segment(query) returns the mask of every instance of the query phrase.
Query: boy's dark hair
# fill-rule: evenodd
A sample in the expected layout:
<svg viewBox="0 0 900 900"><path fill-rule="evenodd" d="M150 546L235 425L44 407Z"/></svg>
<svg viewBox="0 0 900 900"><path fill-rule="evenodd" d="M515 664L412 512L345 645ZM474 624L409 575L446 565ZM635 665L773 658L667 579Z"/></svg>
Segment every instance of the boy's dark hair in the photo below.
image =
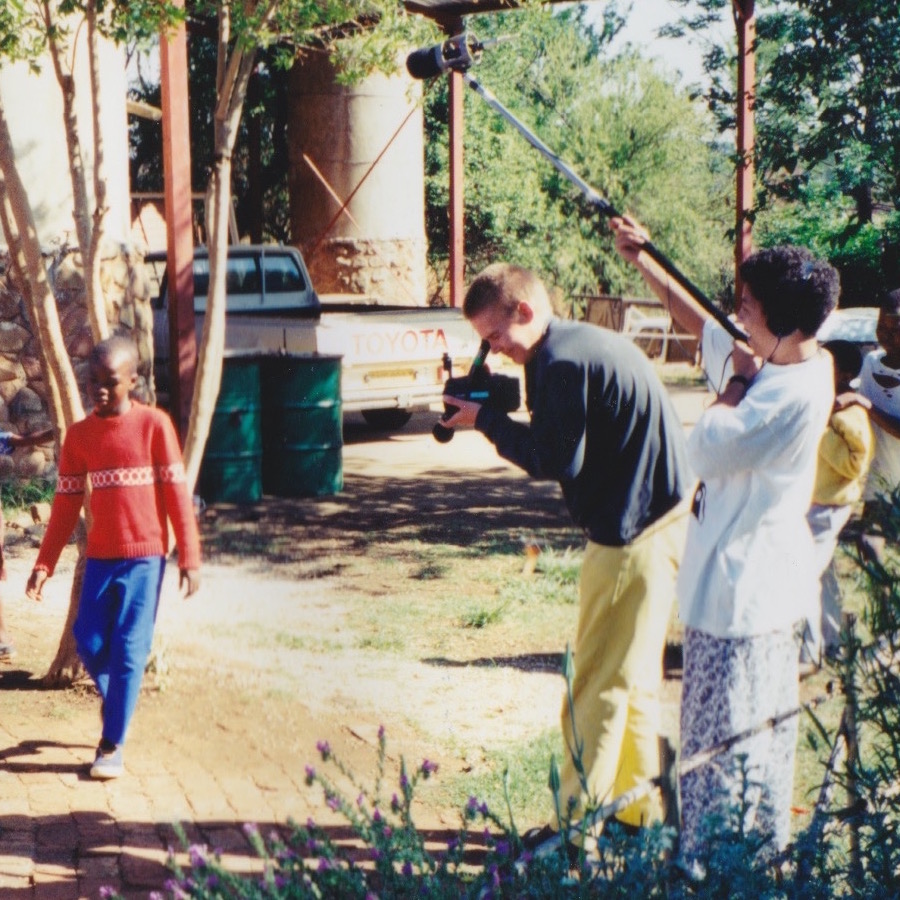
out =
<svg viewBox="0 0 900 900"><path fill-rule="evenodd" d="M878 304L882 313L889 315L900 315L900 288L897 288L882 295Z"/></svg>
<svg viewBox="0 0 900 900"><path fill-rule="evenodd" d="M829 263L816 259L810 251L803 247L779 246L758 251L746 259L740 266L740 275L754 297L761 305L769 330L779 338L798 330L806 337L812 337L836 305L840 287L839 274Z"/></svg>
<svg viewBox="0 0 900 900"><path fill-rule="evenodd" d="M120 355L128 359L135 371L137 370L139 356L136 344L129 338L123 335L114 335L97 343L91 352L90 360L97 362L110 360Z"/></svg>
<svg viewBox="0 0 900 900"><path fill-rule="evenodd" d="M854 377L858 375L861 369L863 357L859 346L850 341L836 339L824 343L822 347L832 355L836 368L842 372L851 373Z"/></svg>

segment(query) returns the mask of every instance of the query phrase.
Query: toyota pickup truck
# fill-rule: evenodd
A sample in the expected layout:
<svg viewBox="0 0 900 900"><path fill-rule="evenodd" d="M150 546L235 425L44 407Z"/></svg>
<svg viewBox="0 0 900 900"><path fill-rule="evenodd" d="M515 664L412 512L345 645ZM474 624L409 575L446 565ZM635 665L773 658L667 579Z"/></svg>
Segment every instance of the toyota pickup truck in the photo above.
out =
<svg viewBox="0 0 900 900"><path fill-rule="evenodd" d="M276 245L234 245L229 247L226 280L226 351L341 355L341 399L344 412L359 412L372 427L387 430L400 428L410 420L412 412L440 401L447 373L443 358L448 355L457 374L466 371L478 348L480 340L459 309L386 305L377 298L344 294L319 296L312 285L300 252L293 247ZM169 326L164 254L150 254L145 260L154 290L154 372L158 394L164 398L168 390ZM197 247L194 259L194 303L198 340L206 307L209 279L208 251Z"/></svg>

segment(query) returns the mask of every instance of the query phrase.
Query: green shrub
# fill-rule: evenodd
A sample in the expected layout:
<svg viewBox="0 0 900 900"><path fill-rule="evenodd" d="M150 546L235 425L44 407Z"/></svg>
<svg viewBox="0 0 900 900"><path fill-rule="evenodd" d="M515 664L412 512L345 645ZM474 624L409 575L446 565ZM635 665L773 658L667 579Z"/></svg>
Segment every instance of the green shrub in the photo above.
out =
<svg viewBox="0 0 900 900"><path fill-rule="evenodd" d="M34 503L45 502L52 502L55 490L55 481L41 478L34 478L27 480L16 480L4 481L0 486L0 501L4 510L18 510L28 508Z"/></svg>

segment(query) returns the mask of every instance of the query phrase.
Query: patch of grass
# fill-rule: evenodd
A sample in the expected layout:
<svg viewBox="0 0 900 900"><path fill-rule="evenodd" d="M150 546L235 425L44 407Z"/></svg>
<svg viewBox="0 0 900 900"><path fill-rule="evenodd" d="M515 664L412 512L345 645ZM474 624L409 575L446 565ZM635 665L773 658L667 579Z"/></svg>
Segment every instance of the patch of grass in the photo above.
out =
<svg viewBox="0 0 900 900"><path fill-rule="evenodd" d="M0 501L4 510L12 511L27 508L36 503L45 502L52 502L55 491L55 481L41 478L33 478L26 481L13 479L0 484Z"/></svg>
<svg viewBox="0 0 900 900"><path fill-rule="evenodd" d="M550 549L540 552L533 575L522 574L509 580L501 587L500 594L502 599L509 603L517 602L526 605L542 603L577 605L579 599L578 589L583 552L567 548L561 551Z"/></svg>
<svg viewBox="0 0 900 900"><path fill-rule="evenodd" d="M396 653L400 652L406 649L406 644L400 637L394 636L376 634L362 637L355 642L354 647L357 649L370 649L378 651Z"/></svg>
<svg viewBox="0 0 900 900"><path fill-rule="evenodd" d="M552 808L551 795L548 785L551 755L555 755L558 762L562 760L565 751L560 729L551 729L535 737L488 754L472 769L458 775L445 777L435 791L435 799L450 807L463 808L471 795L497 812L506 811L506 800L503 793L503 776L506 771L510 805L514 819L521 832L533 825L547 823Z"/></svg>
<svg viewBox="0 0 900 900"><path fill-rule="evenodd" d="M435 580L443 578L449 573L450 569L448 564L432 561L428 561L421 566L410 576L414 579L419 580Z"/></svg>
<svg viewBox="0 0 900 900"><path fill-rule="evenodd" d="M505 602L490 607L488 606L474 606L464 612L460 618L460 623L463 628L482 628L500 621L509 603Z"/></svg>
<svg viewBox="0 0 900 900"><path fill-rule="evenodd" d="M314 636L279 632L272 635L264 635L265 641L259 641L262 646L273 642L276 646L291 650L305 651L317 653L328 653L343 649L343 645L335 641Z"/></svg>

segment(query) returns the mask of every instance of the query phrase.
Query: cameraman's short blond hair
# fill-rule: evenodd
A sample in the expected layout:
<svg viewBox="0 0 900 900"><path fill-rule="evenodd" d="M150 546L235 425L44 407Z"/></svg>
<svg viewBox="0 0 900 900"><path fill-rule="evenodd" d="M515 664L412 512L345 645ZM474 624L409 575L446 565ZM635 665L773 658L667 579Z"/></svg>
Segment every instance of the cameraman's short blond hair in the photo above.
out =
<svg viewBox="0 0 900 900"><path fill-rule="evenodd" d="M466 293L463 304L463 312L466 319L471 319L489 309L499 308L512 315L520 302L525 302L540 316L550 315L552 309L549 296L545 286L537 274L529 269L509 263L500 262L491 264L479 273L471 283Z"/></svg>

